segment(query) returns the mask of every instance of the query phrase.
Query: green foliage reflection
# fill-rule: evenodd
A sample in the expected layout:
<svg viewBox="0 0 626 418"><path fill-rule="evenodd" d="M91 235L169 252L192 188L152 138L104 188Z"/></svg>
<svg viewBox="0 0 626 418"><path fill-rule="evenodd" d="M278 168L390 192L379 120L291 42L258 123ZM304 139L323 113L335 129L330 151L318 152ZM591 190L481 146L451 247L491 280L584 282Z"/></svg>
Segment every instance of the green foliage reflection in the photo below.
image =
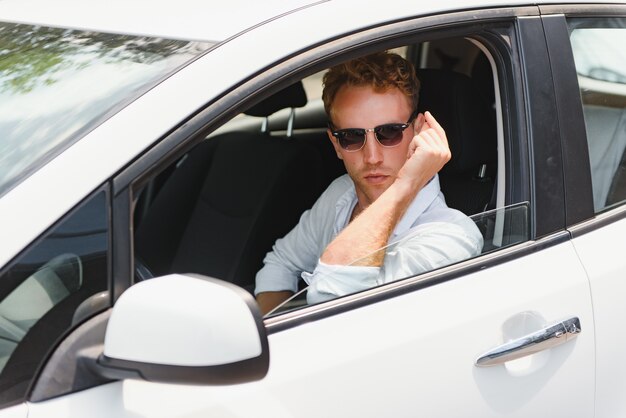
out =
<svg viewBox="0 0 626 418"><path fill-rule="evenodd" d="M109 62L128 61L149 64L191 47L189 42L163 39L110 34L15 24L0 23L0 92L26 93L41 85L48 85L56 82L55 74L62 70L77 69L89 65L89 61L96 58Z"/></svg>

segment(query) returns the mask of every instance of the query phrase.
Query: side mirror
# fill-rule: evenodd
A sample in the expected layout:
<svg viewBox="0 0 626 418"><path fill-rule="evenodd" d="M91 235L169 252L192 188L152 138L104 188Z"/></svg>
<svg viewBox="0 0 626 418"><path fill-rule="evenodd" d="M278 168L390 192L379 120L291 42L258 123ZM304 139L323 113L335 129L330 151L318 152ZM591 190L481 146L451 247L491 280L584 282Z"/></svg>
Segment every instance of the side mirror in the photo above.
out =
<svg viewBox="0 0 626 418"><path fill-rule="evenodd" d="M140 282L124 292L114 306L106 330L103 353L98 359L98 372L111 379L138 378L156 382L194 384L228 384L248 382L261 379L266 375L269 365L269 346L261 314L253 297L246 291L232 284L220 280L192 274L173 274Z"/></svg>

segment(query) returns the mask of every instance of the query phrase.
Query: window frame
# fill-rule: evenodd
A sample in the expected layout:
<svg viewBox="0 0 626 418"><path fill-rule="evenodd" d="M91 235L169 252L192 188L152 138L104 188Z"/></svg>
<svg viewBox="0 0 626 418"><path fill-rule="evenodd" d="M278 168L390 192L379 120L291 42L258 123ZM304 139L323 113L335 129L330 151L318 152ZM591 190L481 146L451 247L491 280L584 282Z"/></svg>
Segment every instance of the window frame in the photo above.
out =
<svg viewBox="0 0 626 418"><path fill-rule="evenodd" d="M531 240L521 244L429 273L314 306L308 307L266 320L267 332L275 332L295 326L299 323L332 315L450 280L560 243L569 238L564 232L565 222L560 147L559 143L544 147L546 134L542 134L542 126L555 105L528 87L532 81L542 80L548 88L552 88L551 79L545 77L545 68L549 68L543 31L537 31L539 9L535 7L521 7L483 10L478 21L475 12L460 12L413 19L380 26L322 44L272 65L272 71L261 72L212 102L187 122L158 143L113 180L114 200L114 235L115 249L115 277L114 300L131 284L134 271L132 249L132 212L137 193L151 177L176 160L219 126L251 105L265 98L291 83L336 63L375 49L386 49L432 37L471 36L488 45L497 62L504 122L507 168L507 203L528 200L531 204ZM504 41L494 41L496 34L488 30L499 24L507 27L509 39L519 37L507 46L513 51L509 57ZM536 190L534 179L546 170L556 173L556 183ZM538 53L542 63L528 75L523 66L524 56L532 55L535 60Z"/></svg>

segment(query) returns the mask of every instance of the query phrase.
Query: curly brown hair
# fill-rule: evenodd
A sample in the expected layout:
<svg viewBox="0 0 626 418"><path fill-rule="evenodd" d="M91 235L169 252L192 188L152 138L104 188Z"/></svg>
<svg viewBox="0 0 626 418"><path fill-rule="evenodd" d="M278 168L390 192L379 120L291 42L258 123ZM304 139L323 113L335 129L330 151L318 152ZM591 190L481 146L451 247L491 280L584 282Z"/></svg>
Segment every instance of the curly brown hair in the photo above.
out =
<svg viewBox="0 0 626 418"><path fill-rule="evenodd" d="M376 92L382 92L394 87L399 89L408 99L413 111L417 110L420 84L413 65L396 53L384 52L379 52L340 64L329 69L323 77L323 89L322 98L327 115L331 120L332 105L338 91L344 86L371 86Z"/></svg>

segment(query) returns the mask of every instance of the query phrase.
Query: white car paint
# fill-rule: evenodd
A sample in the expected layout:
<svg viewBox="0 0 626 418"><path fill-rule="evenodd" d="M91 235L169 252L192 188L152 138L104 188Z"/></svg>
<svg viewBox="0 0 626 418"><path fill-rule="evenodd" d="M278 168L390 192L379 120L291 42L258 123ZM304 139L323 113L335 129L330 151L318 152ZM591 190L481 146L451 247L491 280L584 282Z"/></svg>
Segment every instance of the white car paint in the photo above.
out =
<svg viewBox="0 0 626 418"><path fill-rule="evenodd" d="M436 2L417 2L409 0L395 0L391 2L369 2L366 7L362 3L352 0L266 0L262 2L243 0L233 0L218 3L199 0L179 0L175 2L140 0L127 1L121 0L111 0L101 3L86 3L79 0L58 0L53 3L43 0L1 0L0 5L0 15L4 21L46 25L119 33L167 37L175 39L221 41L265 22L272 21L272 25L283 16L295 11L299 15L309 7L315 11L305 26L294 26L295 30L313 26L318 30L324 26L335 26L346 31L353 28L369 26L383 21L455 10L465 10L469 8L481 8L520 6L525 2L511 0L482 0L471 5L463 0L443 0ZM622 3L615 0L601 1L571 0L567 3L597 4ZM296 40L307 34L306 30L298 30ZM348 21L343 18L346 10L353 10ZM526 2L531 6L549 1ZM282 42L287 39L277 36ZM272 45L264 43L264 48Z"/></svg>
<svg viewBox="0 0 626 418"><path fill-rule="evenodd" d="M106 2L83 2L75 0L59 0L54 2L38 1L3 0L0 4L0 16L3 21L8 21L128 34L166 37L172 39L221 41L258 24L314 3L310 0L291 0L287 2L279 0L266 0L262 2L254 2L243 0L232 0L218 4L200 0L181 0L174 2L142 0L125 1L121 0L110 0Z"/></svg>
<svg viewBox="0 0 626 418"><path fill-rule="evenodd" d="M601 228L578 237L572 241L589 277L595 318L596 338L596 403L597 407L595 417L604 418L622 416L626 415L626 404L623 397L626 392L626 338L620 333L622 322L626 316L626 305L623 300L626 293L626 259L623 252L626 247L626 220L622 219L611 224L610 228ZM613 211L612 216L626 209L622 207ZM599 221L612 214L598 215Z"/></svg>
<svg viewBox="0 0 626 418"><path fill-rule="evenodd" d="M201 278L172 274L136 284L124 292L116 302L116 308L108 321L105 339L104 355L112 358L131 361L141 361L160 364L201 367L233 363L262 355L262 347L258 335L256 322L241 296L231 288ZM183 316L172 316L172 312L185 312ZM229 318L223 321L211 321L215 318ZM128 345L129 340L135 340L135 344Z"/></svg>
<svg viewBox="0 0 626 418"><path fill-rule="evenodd" d="M594 416L594 333L588 281L571 243L567 242L536 254L452 281L270 335L271 364L268 375L261 381L233 386L209 387L158 384L139 381L123 381L40 403L29 403L29 418L56 416L127 417L299 417L382 417L393 411L393 417L509 416L514 417L546 416L569 418ZM514 336L528 333L529 324L533 330L571 316L580 317L582 332L574 340L560 346L504 365L478 369L474 364L479 355ZM552 405L559 405L558 409L545 410Z"/></svg>
<svg viewBox="0 0 626 418"><path fill-rule="evenodd" d="M0 418L26 418L28 415L28 405L25 403L5 408L0 411Z"/></svg>

